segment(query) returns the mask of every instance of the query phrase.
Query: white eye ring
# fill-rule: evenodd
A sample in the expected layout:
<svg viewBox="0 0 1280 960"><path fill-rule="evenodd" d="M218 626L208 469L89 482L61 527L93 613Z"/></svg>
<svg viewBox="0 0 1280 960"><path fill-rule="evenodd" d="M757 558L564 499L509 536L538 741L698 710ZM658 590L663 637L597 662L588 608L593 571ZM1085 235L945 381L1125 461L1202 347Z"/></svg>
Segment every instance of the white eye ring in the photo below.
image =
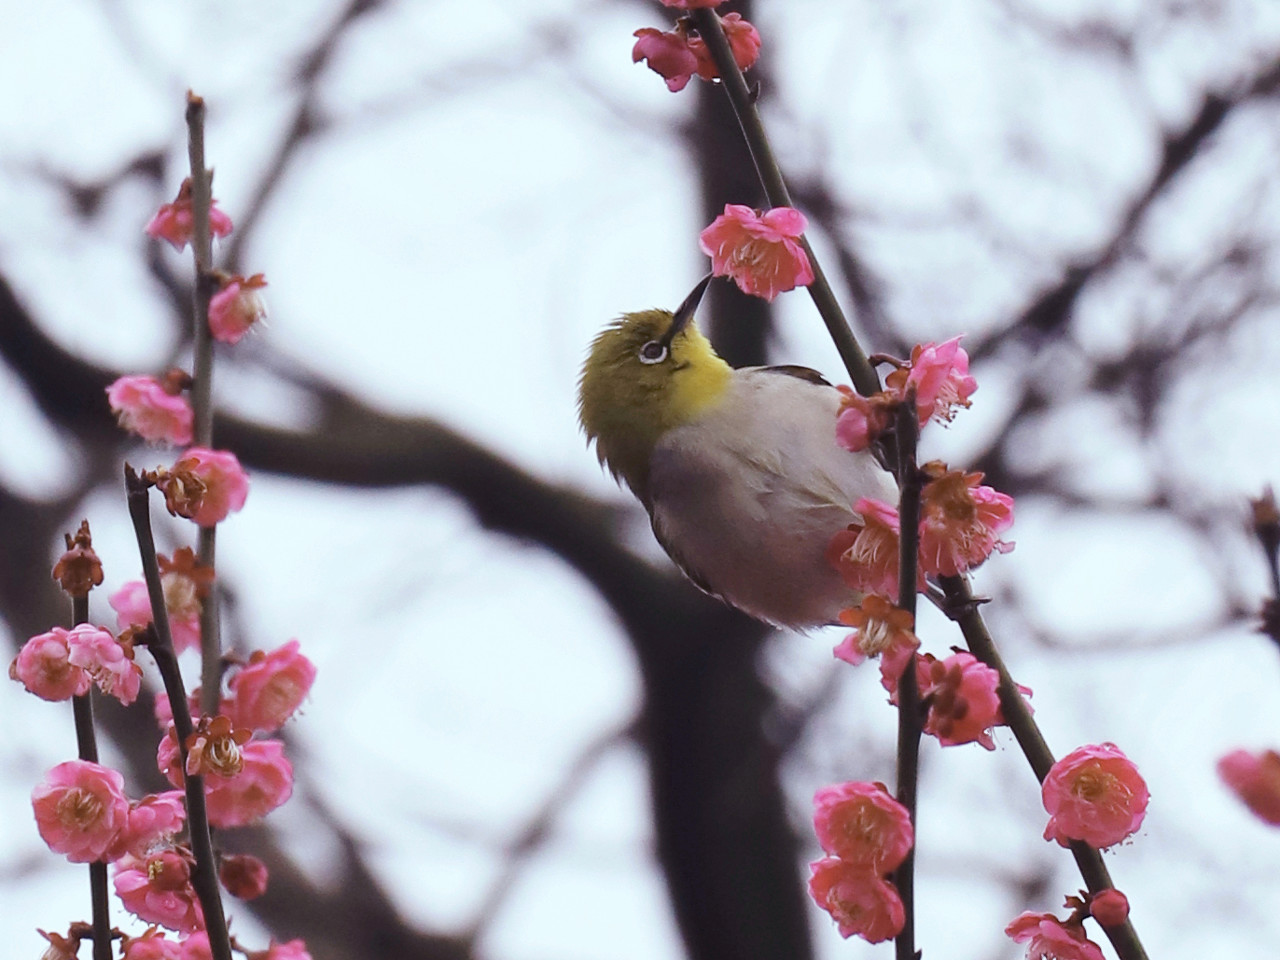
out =
<svg viewBox="0 0 1280 960"><path fill-rule="evenodd" d="M656 340L645 343L638 352L638 357L641 362L645 364L655 364L663 362L668 357L668 349L664 344Z"/></svg>

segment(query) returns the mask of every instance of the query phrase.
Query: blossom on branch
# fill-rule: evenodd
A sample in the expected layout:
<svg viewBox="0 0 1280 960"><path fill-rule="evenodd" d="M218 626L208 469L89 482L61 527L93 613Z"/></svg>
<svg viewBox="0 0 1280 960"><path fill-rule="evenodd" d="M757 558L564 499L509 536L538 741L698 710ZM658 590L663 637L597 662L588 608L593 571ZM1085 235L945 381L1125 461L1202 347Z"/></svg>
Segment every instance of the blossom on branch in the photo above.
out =
<svg viewBox="0 0 1280 960"><path fill-rule="evenodd" d="M250 854L229 854L223 856L219 868L219 879L230 894L241 900L255 899L265 893L268 881L268 868L262 860Z"/></svg>
<svg viewBox="0 0 1280 960"><path fill-rule="evenodd" d="M147 441L183 445L191 443L193 426L193 411L187 399L181 395L181 388L171 379L163 383L154 377L137 375L118 378L106 390L108 402L121 427Z"/></svg>
<svg viewBox="0 0 1280 960"><path fill-rule="evenodd" d="M1015 545L998 537L1013 524L1013 501L1011 497L980 484L983 474L949 470L941 461L931 461L920 468L930 479L921 490L920 565L926 575L955 576L981 564L993 552L1006 553Z"/></svg>
<svg viewBox="0 0 1280 960"><path fill-rule="evenodd" d="M889 663L897 664L895 676L901 676L901 670L921 643L912 630L914 617L906 611L896 606L882 596L869 593L862 601L859 607L842 610L839 614L840 622L855 628L832 652L838 658L855 665L870 657L881 656L882 668Z"/></svg>
<svg viewBox="0 0 1280 960"><path fill-rule="evenodd" d="M165 495L166 506L171 514L191 519L202 527L212 527L243 507L248 493L248 477L233 453L200 447L191 447L169 469L157 472L157 484Z"/></svg>
<svg viewBox="0 0 1280 960"><path fill-rule="evenodd" d="M39 834L52 851L66 855L73 864L103 860L115 842L117 835L127 824L129 805L123 791L123 778L119 772L99 764L81 760L72 760L54 766L32 792L32 804Z"/></svg>
<svg viewBox="0 0 1280 960"><path fill-rule="evenodd" d="M135 661L131 644L121 642L105 629L88 624L80 624L67 633L68 662L83 669L104 694L113 696L126 706L134 702L140 690L142 669Z"/></svg>
<svg viewBox="0 0 1280 960"><path fill-rule="evenodd" d="M191 864L187 856L176 848L157 852L145 858L127 856L119 860L114 878L114 887L126 910L148 923L154 923L179 932L191 932L204 927L202 911L191 882Z"/></svg>
<svg viewBox="0 0 1280 960"><path fill-rule="evenodd" d="M1126 896L1120 890L1109 888L1101 891L1089 898L1088 905L1090 913L1101 926L1106 927L1120 926L1127 920L1129 913L1129 904Z"/></svg>
<svg viewBox="0 0 1280 960"><path fill-rule="evenodd" d="M762 43L759 32L750 22L743 19L740 14L733 12L720 18L720 23L739 69L745 71L756 63ZM709 81L719 79L720 73L703 38L695 35L689 38L688 47L697 60L696 74L702 79Z"/></svg>
<svg viewBox="0 0 1280 960"><path fill-rule="evenodd" d="M1237 750L1222 757L1217 764L1217 770L1221 779L1254 814L1269 825L1280 825L1280 755L1272 750L1265 750L1255 754L1242 750Z"/></svg>
<svg viewBox="0 0 1280 960"><path fill-rule="evenodd" d="M163 205L144 229L148 236L167 241L179 252L192 240L194 232L194 216L191 181L188 177L183 182L174 201ZM211 237L225 237L233 231L231 219L216 206L216 201L211 200L209 215Z"/></svg>
<svg viewBox="0 0 1280 960"><path fill-rule="evenodd" d="M898 592L900 523L897 508L882 501L862 497L854 506L854 511L863 517L862 524L853 524L833 537L827 549L826 556L828 563L834 567L848 586L863 593L877 594L897 600Z"/></svg>
<svg viewBox="0 0 1280 960"><path fill-rule="evenodd" d="M1055 762L1042 785L1042 800L1050 819L1044 833L1045 840L1053 839L1064 847L1078 839L1099 850L1121 842L1141 826L1149 799L1149 791L1136 766L1113 743L1083 746Z"/></svg>
<svg viewBox="0 0 1280 960"><path fill-rule="evenodd" d="M182 943L167 939L166 935L157 927L152 926L139 937L124 936L120 960L182 960Z"/></svg>
<svg viewBox="0 0 1280 960"><path fill-rule="evenodd" d="M229 682L231 698L222 705L224 711L238 727L260 732L272 732L283 726L305 699L315 679L316 669L313 663L300 652L300 644L295 638L272 652L254 651L249 662L234 673Z"/></svg>
<svg viewBox="0 0 1280 960"><path fill-rule="evenodd" d="M848 862L837 857L827 857L811 863L810 894L817 904L832 916L842 937L858 936L873 944L894 938L903 928L905 921L904 906L896 888L872 868Z"/></svg>
<svg viewBox="0 0 1280 960"><path fill-rule="evenodd" d="M895 870L905 859L913 844L913 832L909 811L890 795L882 783L846 782L818 789L814 797L814 828L819 843L825 852L850 864L871 868L881 875Z"/></svg>
<svg viewBox="0 0 1280 960"><path fill-rule="evenodd" d="M28 691L45 700L56 702L87 693L93 681L82 668L70 662L70 650L67 639L68 631L61 627L55 627L48 632L31 637L22 647L10 666L9 673L11 679L21 682Z"/></svg>
<svg viewBox="0 0 1280 960"><path fill-rule="evenodd" d="M633 62L646 61L650 69L662 76L671 92L677 92L683 89L698 69L698 58L690 48L687 34L682 30L664 32L653 28L641 28L633 34L637 39L632 52Z"/></svg>
<svg viewBox="0 0 1280 960"><path fill-rule="evenodd" d="M1016 942L1027 943L1027 960L1104 960L1104 956L1099 946L1086 937L1081 922L1060 921L1053 914L1024 912L1006 927L1005 933Z"/></svg>
<svg viewBox="0 0 1280 960"><path fill-rule="evenodd" d="M979 661L970 653L959 652L941 661L928 654L917 658L917 681L921 703L928 708L923 731L934 736L945 746L976 742L988 750L995 750L991 727L1004 723L997 691L999 676L995 670Z"/></svg>
<svg viewBox="0 0 1280 960"><path fill-rule="evenodd" d="M700 233L699 243L701 250L712 258L712 274L731 277L743 292L772 301L778 294L813 282L814 274L806 253L798 241L808 225L803 213L789 207L776 207L762 214L744 205L726 204L724 212Z"/></svg>
<svg viewBox="0 0 1280 960"><path fill-rule="evenodd" d="M267 314L265 303L259 291L267 285L264 274L259 273L246 278L235 274L226 278L220 290L211 297L208 309L208 318L210 330L214 339L224 343L235 344L257 323L265 319Z"/></svg>

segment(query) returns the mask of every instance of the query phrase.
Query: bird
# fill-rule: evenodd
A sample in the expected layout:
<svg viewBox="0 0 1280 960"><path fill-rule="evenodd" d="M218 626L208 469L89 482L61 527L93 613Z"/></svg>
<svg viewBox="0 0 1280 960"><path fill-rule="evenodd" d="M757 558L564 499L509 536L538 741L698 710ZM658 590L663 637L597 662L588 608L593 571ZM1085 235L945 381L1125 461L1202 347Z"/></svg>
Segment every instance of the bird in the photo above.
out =
<svg viewBox="0 0 1280 960"><path fill-rule="evenodd" d="M862 496L897 504L897 484L870 452L851 453L836 444L835 425L842 394L814 370L793 365L734 368L720 357L692 319L711 277L705 277L675 311L652 309L624 314L600 331L591 344L579 379L579 422L602 465L634 494L647 511L655 537L675 564L702 590L771 625L803 631L837 622L841 610L858 604L862 595L846 584L825 556L833 535L862 520L853 506Z"/></svg>

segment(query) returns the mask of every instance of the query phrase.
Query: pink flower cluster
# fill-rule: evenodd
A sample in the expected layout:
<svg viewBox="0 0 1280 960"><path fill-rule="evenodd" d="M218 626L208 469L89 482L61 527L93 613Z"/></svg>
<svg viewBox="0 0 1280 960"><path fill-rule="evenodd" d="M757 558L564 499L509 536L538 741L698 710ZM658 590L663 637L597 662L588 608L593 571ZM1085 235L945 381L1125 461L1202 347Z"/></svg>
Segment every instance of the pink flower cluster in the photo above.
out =
<svg viewBox="0 0 1280 960"><path fill-rule="evenodd" d="M803 214L791 207L776 207L762 214L744 205L726 204L724 212L700 233L700 249L712 259L712 274L731 277L744 293L761 297L771 302L778 294L813 282L814 274L806 252L799 242L808 224Z"/></svg>
<svg viewBox="0 0 1280 960"><path fill-rule="evenodd" d="M895 937L902 929L905 917L903 902L888 875L904 861L913 844L913 830L908 810L889 795L885 787L879 783L849 782L820 789L814 796L814 829L820 844L827 855L811 864L810 893L817 904L831 915L843 937L859 936L873 944Z"/></svg>
<svg viewBox="0 0 1280 960"><path fill-rule="evenodd" d="M703 38L691 29L688 20L681 20L672 31L661 31L654 28L642 28L633 34L637 39L632 52L633 62L646 61L649 68L663 77L670 91L677 92L683 89L694 74L707 81L719 79L720 74ZM736 13L730 13L719 20L739 70L747 70L757 61L762 41L755 27Z"/></svg>
<svg viewBox="0 0 1280 960"><path fill-rule="evenodd" d="M85 694L92 685L126 705L133 703L139 692L142 674L130 644L121 642L107 630L90 624L82 624L68 630L59 626L29 639L9 666L10 677L22 683L28 691L46 700L57 701Z"/></svg>

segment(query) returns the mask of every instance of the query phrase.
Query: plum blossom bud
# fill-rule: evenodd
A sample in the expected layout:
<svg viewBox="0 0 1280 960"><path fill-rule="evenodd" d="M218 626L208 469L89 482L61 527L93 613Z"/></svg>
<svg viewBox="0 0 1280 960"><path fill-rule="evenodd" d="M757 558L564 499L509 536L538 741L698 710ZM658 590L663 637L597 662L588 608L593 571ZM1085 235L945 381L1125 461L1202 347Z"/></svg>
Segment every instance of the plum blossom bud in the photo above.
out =
<svg viewBox="0 0 1280 960"><path fill-rule="evenodd" d="M814 901L836 921L840 936L847 938L857 935L871 943L878 943L895 937L903 928L905 921L904 905L895 887L869 867L851 863L836 857L827 857L810 864L812 873L809 883L809 892Z"/></svg>
<svg viewBox="0 0 1280 960"><path fill-rule="evenodd" d="M212 527L243 507L248 493L248 477L232 452L192 446L166 471L159 471L157 483L164 493L167 507L171 514L191 519L202 527Z"/></svg>
<svg viewBox="0 0 1280 960"><path fill-rule="evenodd" d="M1015 941L1027 943L1027 960L1105 960L1100 946L1086 938L1080 921L1061 921L1051 914L1024 912L1006 927L1005 934Z"/></svg>
<svg viewBox="0 0 1280 960"><path fill-rule="evenodd" d="M141 668L135 661L131 644L121 642L105 629L88 624L80 624L67 633L68 662L83 669L104 694L113 696L126 706L134 702L139 694L142 674Z"/></svg>
<svg viewBox="0 0 1280 960"><path fill-rule="evenodd" d="M69 661L70 652L67 640L68 630L57 626L49 632L32 637L23 646L9 668L10 678L22 683L28 691L43 699L56 702L86 693L92 684L92 678L82 669Z"/></svg>
<svg viewBox="0 0 1280 960"><path fill-rule="evenodd" d="M183 181L174 201L163 205L145 228L146 235L169 242L176 250L181 251L192 239L194 232L194 218L191 181L189 177ZM233 228L230 218L216 206L216 201L211 201L209 215L211 236L220 238L230 234Z"/></svg>
<svg viewBox="0 0 1280 960"><path fill-rule="evenodd" d="M236 344L254 324L265 319L267 313L264 301L259 291L267 285L264 274L258 273L247 278L237 275L227 276L221 288L210 300L208 311L209 326L213 337L221 343Z"/></svg>
<svg viewBox="0 0 1280 960"><path fill-rule="evenodd" d="M745 205L727 204L723 213L701 232L699 242L701 250L712 258L713 275L732 277L742 291L772 301L778 294L813 282L814 276L807 254L798 242L807 226L807 221L803 214L790 207L773 208L762 215Z"/></svg>
<svg viewBox="0 0 1280 960"><path fill-rule="evenodd" d="M191 932L203 927L203 915L190 878L190 860L176 848L155 853L145 859L127 856L117 862L114 887L125 908L143 921L157 924L178 932Z"/></svg>
<svg viewBox="0 0 1280 960"><path fill-rule="evenodd" d="M633 62L646 61L650 69L662 76L671 92L677 92L683 89L698 69L698 58L690 48L687 34L681 29L666 32L651 28L641 28L633 34L637 39L632 52Z"/></svg>
<svg viewBox="0 0 1280 960"><path fill-rule="evenodd" d="M905 859L913 844L913 832L909 811L889 795L883 784L863 782L847 782L818 789L814 797L814 827L817 838L824 851L849 863L870 868L881 875L895 870Z"/></svg>
<svg viewBox="0 0 1280 960"><path fill-rule="evenodd" d="M39 834L52 851L66 855L70 862L83 863L101 860L113 844L119 831L126 826L129 806L123 792L123 777L116 771L89 761L75 760L62 763L51 769L32 792L32 803Z"/></svg>
<svg viewBox="0 0 1280 960"><path fill-rule="evenodd" d="M1255 754L1242 750L1236 750L1220 759L1217 768L1220 778L1255 815L1268 824L1280 826L1280 755L1272 750L1265 750Z"/></svg>
<svg viewBox="0 0 1280 960"><path fill-rule="evenodd" d="M266 864L257 857L247 854L236 854L223 856L219 869L219 877L223 885L231 895L245 901L257 898L266 891L268 880L268 870Z"/></svg>
<svg viewBox="0 0 1280 960"><path fill-rule="evenodd" d="M193 412L187 399L176 390L172 391L154 377L136 375L122 377L113 382L106 390L109 404L122 428L148 441L184 445L192 442Z"/></svg>
<svg viewBox="0 0 1280 960"><path fill-rule="evenodd" d="M1066 847L1072 840L1080 840L1097 849L1109 847L1127 838L1141 826L1149 799L1148 789L1136 766L1113 743L1083 746L1055 762L1042 785L1042 800L1050 817L1044 836Z"/></svg>
<svg viewBox="0 0 1280 960"><path fill-rule="evenodd" d="M48 933L38 928L37 932L48 941L49 945L41 956L41 960L76 960L80 944L80 938L76 936L64 937L56 933Z"/></svg>
<svg viewBox="0 0 1280 960"><path fill-rule="evenodd" d="M279 729L292 715L307 695L315 679L316 669L313 663L299 652L300 644L295 638L270 653L255 651L247 664L234 673L229 682L231 697L224 710L236 725L254 731L269 732Z"/></svg>
<svg viewBox="0 0 1280 960"><path fill-rule="evenodd" d="M1090 913L1102 927L1112 927L1121 925L1127 920L1129 913L1129 904L1126 896L1120 890L1110 888L1101 891L1089 899L1088 904Z"/></svg>
<svg viewBox="0 0 1280 960"><path fill-rule="evenodd" d="M54 565L52 575L64 591L73 597L86 597L92 589L103 582L103 571L101 561L93 549L88 521L84 519L75 535L65 534L66 550Z"/></svg>

